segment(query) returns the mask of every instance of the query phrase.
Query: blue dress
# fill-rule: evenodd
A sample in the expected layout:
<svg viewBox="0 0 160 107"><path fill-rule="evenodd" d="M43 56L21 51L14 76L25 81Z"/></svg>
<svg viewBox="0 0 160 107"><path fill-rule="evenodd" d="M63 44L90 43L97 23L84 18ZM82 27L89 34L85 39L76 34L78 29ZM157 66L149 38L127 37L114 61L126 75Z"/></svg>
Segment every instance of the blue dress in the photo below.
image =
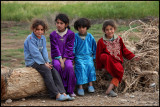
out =
<svg viewBox="0 0 160 107"><path fill-rule="evenodd" d="M80 85L88 83L92 81L95 81L96 79L96 75L93 59L97 58L96 57L96 42L94 38L91 34L87 32L87 34L84 40L81 39L78 33L75 34L75 38L74 45L73 53L75 54L75 59L74 57L75 63L75 64L74 68L77 81L77 85Z"/></svg>

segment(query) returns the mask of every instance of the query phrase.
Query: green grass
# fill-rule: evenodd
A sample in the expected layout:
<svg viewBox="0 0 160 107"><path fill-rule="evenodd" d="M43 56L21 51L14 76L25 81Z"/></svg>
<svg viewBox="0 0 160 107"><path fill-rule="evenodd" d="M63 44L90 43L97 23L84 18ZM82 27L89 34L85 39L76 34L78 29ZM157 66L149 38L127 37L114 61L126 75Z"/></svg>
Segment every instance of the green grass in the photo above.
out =
<svg viewBox="0 0 160 107"><path fill-rule="evenodd" d="M24 49L20 49L22 48L18 49L11 49L5 50L1 50L1 54L2 54L1 60L3 60L4 57L13 57L11 56L16 57L22 55L23 57ZM4 56L3 57L3 55L4 55Z"/></svg>
<svg viewBox="0 0 160 107"><path fill-rule="evenodd" d="M48 17L56 12L65 13L71 18L82 17L84 17L92 19L118 19L143 18L148 16L152 16L159 17L159 1L123 1L119 2L121 1L114 2L116 1L111 1L109 2L103 2L97 3L99 2L93 3L83 3L85 2L80 3L68 4L60 4L56 3L48 4L26 3L28 2L22 3L13 2L11 3L6 3L2 2L1 5L1 21L7 20L18 21L29 21L33 18L42 18L48 16Z"/></svg>
<svg viewBox="0 0 160 107"><path fill-rule="evenodd" d="M5 35L6 38L13 39L24 39L26 37L28 37L26 36L32 32L29 30L29 27L24 29L24 28L18 26L14 26L14 27L7 28L3 28L3 32L2 30L1 35Z"/></svg>
<svg viewBox="0 0 160 107"><path fill-rule="evenodd" d="M125 25L120 25L122 26L118 26L117 31L117 32L121 32L126 31L129 29L130 29L130 27ZM131 26L133 28L139 26L135 24ZM138 32L138 30L137 29L133 29L134 32Z"/></svg>
<svg viewBox="0 0 160 107"><path fill-rule="evenodd" d="M2 14L1 20L5 20L20 21L30 21L31 19L37 17L35 18L40 18L44 15L48 15L45 13L50 13L48 12L54 13L56 9L60 8L60 5L52 4L53 5L40 4L36 4L28 3L22 4L18 3L14 2L16 3L2 3L1 6L2 6L1 9L1 16Z"/></svg>

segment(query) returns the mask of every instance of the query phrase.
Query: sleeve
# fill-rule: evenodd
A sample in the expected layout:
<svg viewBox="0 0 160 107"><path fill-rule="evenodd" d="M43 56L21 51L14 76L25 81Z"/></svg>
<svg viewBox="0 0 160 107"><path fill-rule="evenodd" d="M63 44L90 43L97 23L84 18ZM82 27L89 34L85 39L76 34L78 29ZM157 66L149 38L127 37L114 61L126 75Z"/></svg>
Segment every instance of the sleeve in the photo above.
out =
<svg viewBox="0 0 160 107"><path fill-rule="evenodd" d="M75 35L75 37L73 49L73 53L75 57L76 47L76 40L77 40Z"/></svg>
<svg viewBox="0 0 160 107"><path fill-rule="evenodd" d="M121 46L122 50L122 53L123 57L124 57L129 60L130 60L135 56L132 52L128 50L123 42L122 38L120 37Z"/></svg>
<svg viewBox="0 0 160 107"><path fill-rule="evenodd" d="M42 54L44 58L45 62L50 62L50 60L48 58L48 54L46 46L46 38L44 36L43 45L43 49Z"/></svg>
<svg viewBox="0 0 160 107"><path fill-rule="evenodd" d="M96 55L96 68L98 69L102 69L102 65L100 60L100 56L103 51L102 44L101 40L100 42L101 39L100 39L97 44Z"/></svg>
<svg viewBox="0 0 160 107"><path fill-rule="evenodd" d="M66 41L64 52L63 58L64 57L68 59L73 59L74 57L73 50L74 46L75 34L73 33L71 33L68 37Z"/></svg>
<svg viewBox="0 0 160 107"><path fill-rule="evenodd" d="M92 47L93 55L93 59L96 59L96 48L97 48L95 39L94 38L93 36L92 43Z"/></svg>
<svg viewBox="0 0 160 107"><path fill-rule="evenodd" d="M58 60L62 57L60 56L56 57L53 59L58 59Z"/></svg>
<svg viewBox="0 0 160 107"><path fill-rule="evenodd" d="M38 47L34 39L32 39L28 41L29 43L28 44L30 53L34 61L39 64L45 64L45 60L44 60L42 55L38 48Z"/></svg>
<svg viewBox="0 0 160 107"><path fill-rule="evenodd" d="M61 56L61 54L59 48L57 44L56 39L53 34L50 34L50 39L51 53L51 58L54 59L56 57Z"/></svg>

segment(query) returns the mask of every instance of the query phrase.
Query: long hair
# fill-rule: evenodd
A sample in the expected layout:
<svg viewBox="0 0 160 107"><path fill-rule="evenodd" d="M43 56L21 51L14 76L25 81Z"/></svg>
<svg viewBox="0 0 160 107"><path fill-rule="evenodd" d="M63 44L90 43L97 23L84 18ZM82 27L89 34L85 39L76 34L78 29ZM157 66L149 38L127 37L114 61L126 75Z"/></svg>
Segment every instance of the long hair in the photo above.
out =
<svg viewBox="0 0 160 107"><path fill-rule="evenodd" d="M58 19L62 21L66 24L68 24L67 28L70 29L69 23L69 19L67 15L65 14L60 13L60 14L57 15L55 19L56 22Z"/></svg>

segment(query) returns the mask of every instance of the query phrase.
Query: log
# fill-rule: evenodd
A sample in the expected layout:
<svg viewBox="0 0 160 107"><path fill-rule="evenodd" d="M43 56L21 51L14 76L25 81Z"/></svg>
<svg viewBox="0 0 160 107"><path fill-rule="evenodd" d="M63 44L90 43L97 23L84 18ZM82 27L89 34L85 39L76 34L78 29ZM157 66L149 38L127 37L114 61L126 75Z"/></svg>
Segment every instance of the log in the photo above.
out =
<svg viewBox="0 0 160 107"><path fill-rule="evenodd" d="M13 70L7 67L1 66L1 98L2 100L11 99L18 99L26 97L42 92L46 92L46 87L44 83L44 81L42 77L39 72L34 69L30 67L26 67L13 69Z"/></svg>

